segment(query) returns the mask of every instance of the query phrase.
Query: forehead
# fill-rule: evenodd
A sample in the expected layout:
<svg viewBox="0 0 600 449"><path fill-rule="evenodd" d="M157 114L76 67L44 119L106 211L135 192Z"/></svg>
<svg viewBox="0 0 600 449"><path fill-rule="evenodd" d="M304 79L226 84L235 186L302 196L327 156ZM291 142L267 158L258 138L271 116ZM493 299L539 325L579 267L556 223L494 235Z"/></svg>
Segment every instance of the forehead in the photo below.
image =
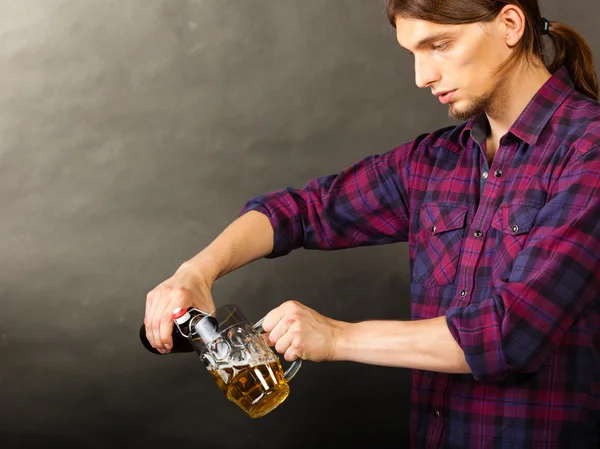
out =
<svg viewBox="0 0 600 449"><path fill-rule="evenodd" d="M398 17L396 19L396 33L397 39L400 45L406 48L413 48L421 41L427 38L440 33L446 33L457 32L458 25L448 25L435 23L417 19Z"/></svg>

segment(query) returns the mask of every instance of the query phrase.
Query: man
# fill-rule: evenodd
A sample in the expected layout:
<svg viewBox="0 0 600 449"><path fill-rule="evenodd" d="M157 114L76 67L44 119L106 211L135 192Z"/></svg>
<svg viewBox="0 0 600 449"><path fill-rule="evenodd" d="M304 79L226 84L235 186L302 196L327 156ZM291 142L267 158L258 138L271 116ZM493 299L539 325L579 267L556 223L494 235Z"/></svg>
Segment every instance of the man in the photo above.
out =
<svg viewBox="0 0 600 449"><path fill-rule="evenodd" d="M260 257L279 257L298 247L327 250L408 241L411 266L412 320L347 323L328 318L297 302L289 301L269 313L262 324L276 350L289 361L299 358L317 361L343 360L413 369L411 445L420 448L597 448L600 441L600 108L597 82L589 48L577 33L563 24L543 20L536 0L493 1L485 0L388 0L388 12L400 45L413 53L417 86L431 89L448 108L450 116L467 122L422 136L383 155L372 155L338 174L311 180L303 189L287 189L249 200L238 219L207 247L148 295L145 320L150 343L164 353L171 348L171 311L180 305L212 310L211 286L216 279ZM546 65L542 61L543 34L554 44L555 59Z"/></svg>

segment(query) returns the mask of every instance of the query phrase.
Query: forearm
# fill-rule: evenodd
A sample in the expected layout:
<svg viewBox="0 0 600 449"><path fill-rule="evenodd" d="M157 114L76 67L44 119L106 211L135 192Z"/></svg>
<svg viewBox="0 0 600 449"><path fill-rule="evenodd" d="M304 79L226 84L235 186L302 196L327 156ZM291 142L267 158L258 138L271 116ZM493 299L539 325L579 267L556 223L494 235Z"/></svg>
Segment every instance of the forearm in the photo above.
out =
<svg viewBox="0 0 600 449"><path fill-rule="evenodd" d="M184 263L181 267L201 271L207 283L211 285L219 278L253 261L261 258L271 253L273 249L273 240L274 230L268 218L264 215L255 211L251 211L241 216L224 229L222 233L197 255Z"/></svg>
<svg viewBox="0 0 600 449"><path fill-rule="evenodd" d="M334 359L379 365L417 369L450 373L471 373L470 369L465 360L464 353L452 336L447 326L445 317L416 321L369 321L357 323L345 323L337 338Z"/></svg>

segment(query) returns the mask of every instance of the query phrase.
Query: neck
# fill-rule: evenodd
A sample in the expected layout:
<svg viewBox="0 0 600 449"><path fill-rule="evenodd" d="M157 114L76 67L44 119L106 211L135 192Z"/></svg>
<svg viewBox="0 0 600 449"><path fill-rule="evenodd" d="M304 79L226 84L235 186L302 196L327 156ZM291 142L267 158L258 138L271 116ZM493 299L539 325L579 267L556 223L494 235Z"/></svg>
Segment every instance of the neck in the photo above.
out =
<svg viewBox="0 0 600 449"><path fill-rule="evenodd" d="M530 101L551 76L550 72L542 65L538 68L530 64L522 63L516 67L509 77L505 79L494 95L494 99L485 111L490 125L491 131L487 139L488 145L488 152L492 151L492 156L498 147L501 137L504 136L523 111Z"/></svg>

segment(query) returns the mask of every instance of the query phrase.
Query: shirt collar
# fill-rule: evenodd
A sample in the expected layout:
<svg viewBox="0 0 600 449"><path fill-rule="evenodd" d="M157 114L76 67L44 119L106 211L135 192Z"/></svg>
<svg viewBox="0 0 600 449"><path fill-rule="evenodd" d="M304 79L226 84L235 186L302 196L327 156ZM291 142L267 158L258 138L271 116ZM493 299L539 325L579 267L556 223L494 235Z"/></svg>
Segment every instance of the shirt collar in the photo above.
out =
<svg viewBox="0 0 600 449"><path fill-rule="evenodd" d="M559 107L574 89L574 84L565 65L553 74L534 96L510 128L508 132L530 145L535 145L541 133ZM459 138L461 146L465 149L469 137L473 138L477 143L482 144L489 133L489 124L486 114L482 113L468 121Z"/></svg>

